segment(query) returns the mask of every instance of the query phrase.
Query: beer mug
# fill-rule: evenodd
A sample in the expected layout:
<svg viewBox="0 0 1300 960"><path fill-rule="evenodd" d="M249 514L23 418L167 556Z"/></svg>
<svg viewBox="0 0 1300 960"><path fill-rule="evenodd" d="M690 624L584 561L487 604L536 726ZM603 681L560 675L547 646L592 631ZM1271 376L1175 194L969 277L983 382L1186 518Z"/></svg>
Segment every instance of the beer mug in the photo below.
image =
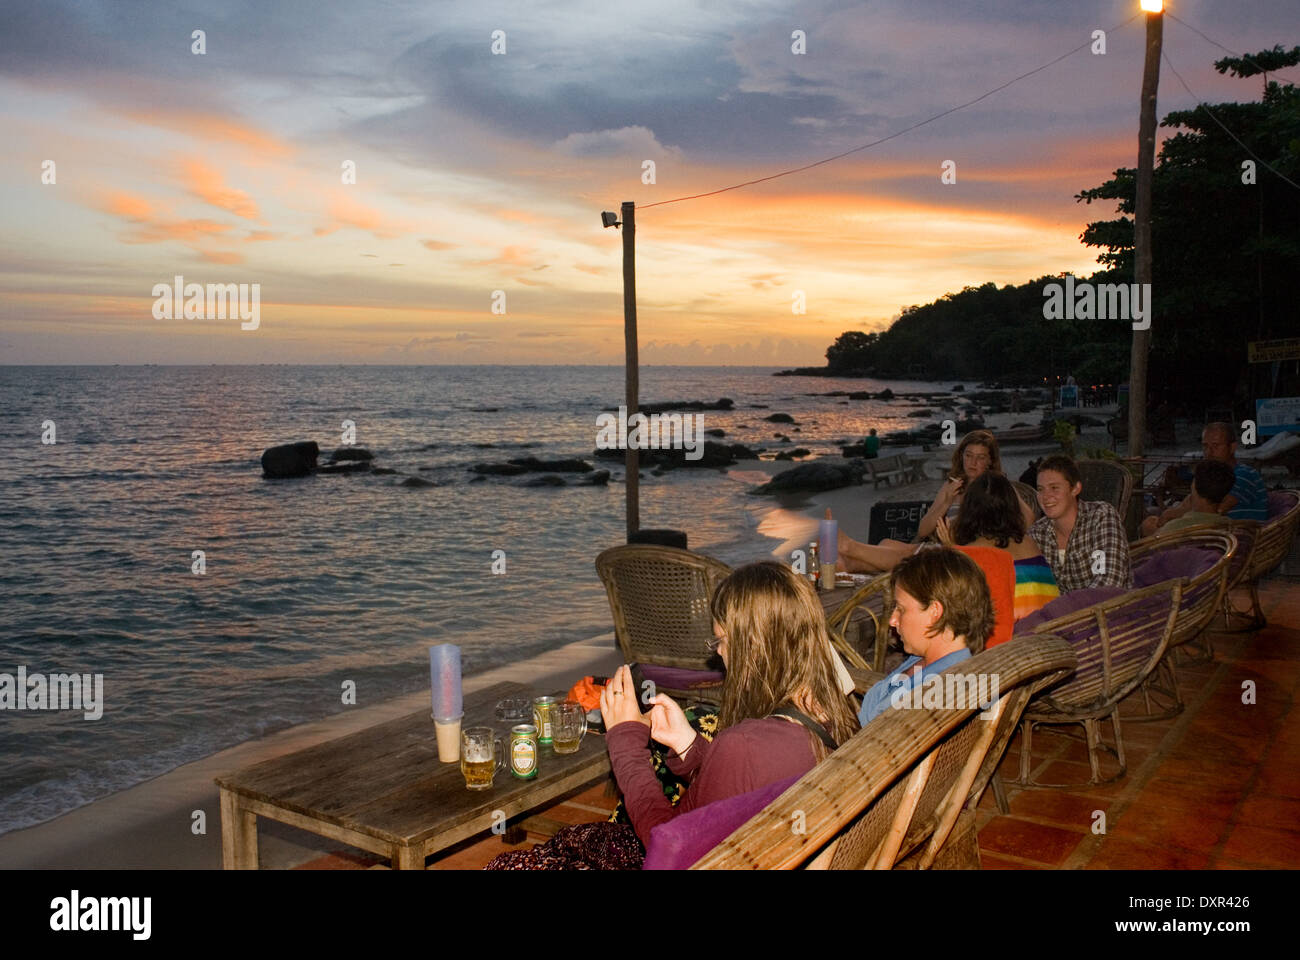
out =
<svg viewBox="0 0 1300 960"><path fill-rule="evenodd" d="M497 737L494 729L490 727L471 727L462 731L461 758L461 770L466 782L467 790L485 790L492 788L495 773L504 767L504 759L501 739Z"/></svg>
<svg viewBox="0 0 1300 960"><path fill-rule="evenodd" d="M570 701L554 705L552 715L552 748L556 754L573 754L579 750L581 740L587 731L586 711L581 704Z"/></svg>

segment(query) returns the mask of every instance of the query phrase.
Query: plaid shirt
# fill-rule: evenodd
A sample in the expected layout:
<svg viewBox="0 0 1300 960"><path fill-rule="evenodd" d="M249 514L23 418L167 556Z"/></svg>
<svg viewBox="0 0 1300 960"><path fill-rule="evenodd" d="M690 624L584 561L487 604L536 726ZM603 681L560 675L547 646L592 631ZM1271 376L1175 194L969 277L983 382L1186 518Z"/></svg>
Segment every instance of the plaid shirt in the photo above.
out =
<svg viewBox="0 0 1300 960"><path fill-rule="evenodd" d="M1034 523L1030 532L1052 570L1062 593L1093 587L1108 586L1131 588L1133 583L1128 546L1122 522L1115 508L1106 502L1078 500L1077 517L1066 547L1063 563L1059 558L1056 532L1053 520L1043 517Z"/></svg>

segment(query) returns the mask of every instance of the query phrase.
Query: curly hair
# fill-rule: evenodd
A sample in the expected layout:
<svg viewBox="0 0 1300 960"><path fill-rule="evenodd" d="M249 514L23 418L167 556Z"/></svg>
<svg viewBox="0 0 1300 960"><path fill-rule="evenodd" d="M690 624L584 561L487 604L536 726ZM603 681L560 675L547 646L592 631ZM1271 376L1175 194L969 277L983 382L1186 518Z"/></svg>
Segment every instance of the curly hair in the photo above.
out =
<svg viewBox="0 0 1300 960"><path fill-rule="evenodd" d="M794 706L824 725L837 745L846 742L860 727L847 699L841 691L831 657L833 653L822 607L810 583L779 562L766 561L738 568L717 586L710 603L712 618L722 627L727 639L727 670L719 716L719 729L729 727L748 719L764 719L781 706ZM809 732L814 755L820 762L829 752L822 741Z"/></svg>
<svg viewBox="0 0 1300 960"><path fill-rule="evenodd" d="M1009 479L1002 474L989 471L980 476L968 486L952 531L955 543L964 545L982 537L994 541L997 547L1005 549L1011 542L1019 542L1024 538L1026 531L1020 497Z"/></svg>

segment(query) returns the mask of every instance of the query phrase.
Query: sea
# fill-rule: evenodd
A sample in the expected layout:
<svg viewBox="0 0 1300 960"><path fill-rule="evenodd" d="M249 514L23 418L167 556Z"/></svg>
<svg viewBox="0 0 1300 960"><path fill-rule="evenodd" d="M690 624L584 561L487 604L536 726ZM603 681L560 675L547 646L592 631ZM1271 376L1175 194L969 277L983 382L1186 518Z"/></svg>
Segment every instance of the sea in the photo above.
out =
<svg viewBox="0 0 1300 960"><path fill-rule="evenodd" d="M0 498L0 673L103 675L102 717L93 720L74 710L0 710L0 833L33 825L243 741L353 708L344 702L345 681L354 684L356 706L369 706L429 687L428 646L459 644L466 675L612 630L611 612L592 563L599 550L625 541L625 488L619 463L608 486L527 487L522 477L473 480L469 465L524 456L593 458L599 414L615 410L625 397L622 366L149 366L0 366L0 442L8 453ZM875 426L880 432L917 426L912 405L810 395L840 390L940 391L953 384L772 376L774 368L648 366L640 370L641 402L733 399L731 411L703 411L703 427L725 430L724 442L829 455ZM692 547L733 565L771 557L789 537L791 506L750 493L767 476L744 461L729 469L679 469L657 476L646 469L640 484L641 527L684 530ZM347 438L345 421L355 425L355 445L374 452L374 466L397 471L267 480L259 459L266 447L299 440L317 440L324 460ZM795 424L767 422L776 413L791 414ZM404 486L410 476L433 486Z"/></svg>

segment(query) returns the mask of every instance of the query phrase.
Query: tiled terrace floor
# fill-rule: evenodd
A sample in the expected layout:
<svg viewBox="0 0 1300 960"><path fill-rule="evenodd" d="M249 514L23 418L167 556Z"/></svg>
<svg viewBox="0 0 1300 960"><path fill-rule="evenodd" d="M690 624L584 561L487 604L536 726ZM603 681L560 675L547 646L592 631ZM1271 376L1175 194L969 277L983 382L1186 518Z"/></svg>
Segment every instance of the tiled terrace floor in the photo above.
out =
<svg viewBox="0 0 1300 960"><path fill-rule="evenodd" d="M1140 697L1129 697L1120 713L1129 773L1113 784L1069 789L1019 789L1012 784L1018 772L1020 737L1012 741L1002 768L1009 798L1010 815L999 815L990 789L979 806L979 841L984 869L1064 869L1300 868L1300 678L1300 584L1277 579L1262 584L1261 595L1269 626L1254 634L1214 634L1215 660L1179 667L1179 686L1187 706L1183 713L1166 721L1138 722L1130 719L1141 712ZM1084 744L1039 727L1033 741L1035 776L1053 782L1086 782L1090 773ZM541 812L540 819L560 824L601 820L616 802L601 783ZM429 863L432 869L478 869L498 853L543 841L546 836L532 832L521 845L505 845L499 836L468 843ZM331 853L303 865L300 869L362 869L384 862L358 851ZM1254 681L1254 703L1243 703L1245 681ZM1114 758L1103 754L1103 774L1115 771Z"/></svg>

